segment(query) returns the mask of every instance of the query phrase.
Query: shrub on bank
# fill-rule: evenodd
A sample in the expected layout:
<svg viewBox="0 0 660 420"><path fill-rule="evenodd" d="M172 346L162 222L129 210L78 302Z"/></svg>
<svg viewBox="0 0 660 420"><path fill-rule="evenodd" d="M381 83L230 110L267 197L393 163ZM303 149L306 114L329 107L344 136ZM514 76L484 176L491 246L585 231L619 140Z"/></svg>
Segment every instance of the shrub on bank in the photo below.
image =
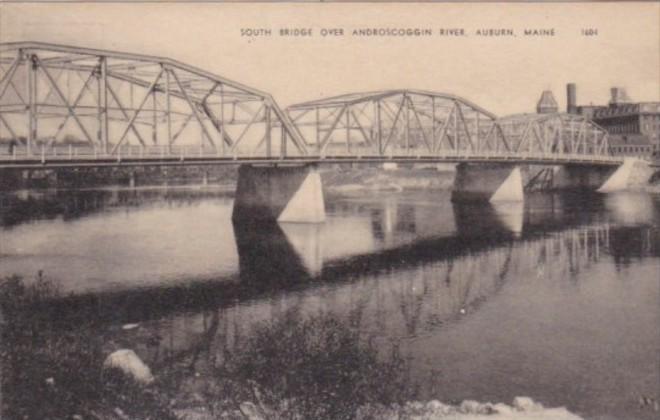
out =
<svg viewBox="0 0 660 420"><path fill-rule="evenodd" d="M175 419L164 406L158 394L150 390L144 390L139 385L115 372L102 372L104 338L98 332L93 316L82 314L73 321L79 323L68 328L55 327L51 301L59 296L58 288L40 276L34 284L26 285L18 276L0 280L0 310L2 314L2 338L0 342L0 362L2 366L2 382L3 396L0 417L10 419L31 419L38 420L79 418L104 419L141 418Z"/></svg>
<svg viewBox="0 0 660 420"><path fill-rule="evenodd" d="M251 335L236 342L236 350L226 355L224 364L216 372L218 378L230 378L222 381L223 387L235 397L235 404L242 400L257 401L274 418L295 418L344 419L353 418L358 408L364 404L401 402L412 392L407 373L407 365L394 349L384 362L374 345L359 337L358 329L332 315L325 314L304 318L293 312L278 320L259 324Z"/></svg>

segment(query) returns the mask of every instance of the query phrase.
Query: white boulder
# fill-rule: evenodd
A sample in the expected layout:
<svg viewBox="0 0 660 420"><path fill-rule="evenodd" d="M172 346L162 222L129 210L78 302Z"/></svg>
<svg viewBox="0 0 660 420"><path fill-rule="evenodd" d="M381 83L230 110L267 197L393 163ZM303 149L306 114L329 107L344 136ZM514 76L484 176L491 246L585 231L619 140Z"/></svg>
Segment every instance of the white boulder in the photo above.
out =
<svg viewBox="0 0 660 420"><path fill-rule="evenodd" d="M147 385L153 382L154 378L149 368L137 355L133 350L127 349L120 349L110 354L103 363L103 369L117 369L133 379L137 382L143 385Z"/></svg>
<svg viewBox="0 0 660 420"><path fill-rule="evenodd" d="M524 412L531 412L543 410L543 406L539 403L534 402L532 398L521 396L516 396L513 401L513 406L516 410Z"/></svg>

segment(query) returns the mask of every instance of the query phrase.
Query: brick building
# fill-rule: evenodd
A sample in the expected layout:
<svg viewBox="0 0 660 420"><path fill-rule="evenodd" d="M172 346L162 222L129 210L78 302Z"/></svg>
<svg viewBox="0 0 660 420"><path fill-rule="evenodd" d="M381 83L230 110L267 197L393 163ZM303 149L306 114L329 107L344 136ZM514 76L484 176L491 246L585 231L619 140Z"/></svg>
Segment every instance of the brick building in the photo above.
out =
<svg viewBox="0 0 660 420"><path fill-rule="evenodd" d="M609 135L610 150L612 154L617 155L644 157L656 156L660 154L660 102L632 102L623 88L611 88L611 99L608 105L595 105L577 106L576 101L576 85L571 83L567 86L567 112L579 114L591 119L596 123L608 131Z"/></svg>

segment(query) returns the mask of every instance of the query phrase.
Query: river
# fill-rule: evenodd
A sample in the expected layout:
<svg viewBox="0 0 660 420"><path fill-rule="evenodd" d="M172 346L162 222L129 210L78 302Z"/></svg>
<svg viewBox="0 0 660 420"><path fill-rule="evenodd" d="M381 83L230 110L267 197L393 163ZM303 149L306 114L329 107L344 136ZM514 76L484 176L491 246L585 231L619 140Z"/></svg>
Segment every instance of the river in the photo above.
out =
<svg viewBox="0 0 660 420"><path fill-rule="evenodd" d="M516 395L527 395L548 406L563 406L588 419L651 419L658 414L650 407L640 407L640 397L660 398L660 197L643 193L597 194L532 194L522 203L498 205L452 204L447 191L362 192L353 194L326 194L327 221L322 225L285 224L262 226L232 225L232 191L208 186L163 188L30 191L0 194L0 277L18 274L29 282L41 276L58 285L67 302L92 296L101 303L96 316L127 346L135 349L149 364L162 365L169 355L198 351L200 362L215 360L224 348L236 345L233 330L247 335L259 322L286 317L293 311L303 317L324 312L351 318L364 340L370 340L385 353L395 347L409 363L418 398L457 402L467 399L509 403ZM120 329L127 324L139 324L136 330Z"/></svg>

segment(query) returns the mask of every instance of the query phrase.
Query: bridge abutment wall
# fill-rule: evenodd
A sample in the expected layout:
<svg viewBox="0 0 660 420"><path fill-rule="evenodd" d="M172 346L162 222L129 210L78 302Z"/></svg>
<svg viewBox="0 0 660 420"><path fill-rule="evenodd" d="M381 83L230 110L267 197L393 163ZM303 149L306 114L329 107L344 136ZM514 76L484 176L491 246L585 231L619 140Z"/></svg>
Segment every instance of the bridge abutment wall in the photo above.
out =
<svg viewBox="0 0 660 420"><path fill-rule="evenodd" d="M238 179L232 218L236 221L269 221L311 223L317 223L325 221L325 208L321 178L315 165L285 166L264 166L240 165L238 172Z"/></svg>
<svg viewBox="0 0 660 420"><path fill-rule="evenodd" d="M514 202L523 200L523 183L521 171L519 165L504 163L460 163L456 168L456 172L452 194L452 201L467 201Z"/></svg>

